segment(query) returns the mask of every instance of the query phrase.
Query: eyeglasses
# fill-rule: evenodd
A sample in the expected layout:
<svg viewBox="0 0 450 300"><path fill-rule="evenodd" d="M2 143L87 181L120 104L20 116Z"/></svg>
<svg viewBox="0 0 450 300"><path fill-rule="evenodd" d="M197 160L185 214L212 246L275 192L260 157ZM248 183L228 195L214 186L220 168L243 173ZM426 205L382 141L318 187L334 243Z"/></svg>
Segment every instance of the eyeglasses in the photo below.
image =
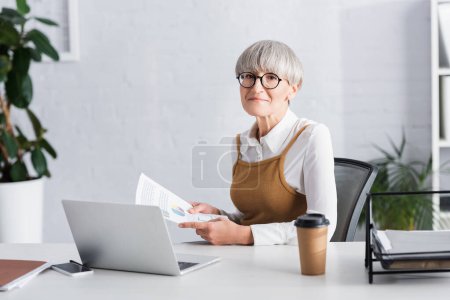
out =
<svg viewBox="0 0 450 300"><path fill-rule="evenodd" d="M244 72L239 74L236 78L238 79L240 85L245 88L249 88L253 87L256 81L256 79L260 79L261 84L264 88L269 89L275 89L279 84L282 80L276 74L272 73L267 73L261 76L256 76L255 74L248 72Z"/></svg>

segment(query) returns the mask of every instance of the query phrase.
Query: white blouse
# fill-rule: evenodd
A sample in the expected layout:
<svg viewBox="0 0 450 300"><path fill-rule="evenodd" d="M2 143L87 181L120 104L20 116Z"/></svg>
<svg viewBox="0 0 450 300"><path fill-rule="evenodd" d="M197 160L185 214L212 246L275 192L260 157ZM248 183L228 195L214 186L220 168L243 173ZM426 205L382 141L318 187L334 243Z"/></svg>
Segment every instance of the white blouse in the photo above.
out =
<svg viewBox="0 0 450 300"><path fill-rule="evenodd" d="M256 137L257 127L256 121L251 128L240 135L241 147L240 146L241 159L247 162L256 162L280 155L296 133L305 125L310 124L297 139L286 155L284 166L284 173L287 183L299 193L306 195L307 207L307 213L323 213L329 220L328 236L330 240L336 227L337 209L337 199L334 172L334 159L330 134L328 128L324 125L304 118L299 119L289 108L282 120L263 137L258 141ZM254 241L254 245L297 244L296 229L292 222L282 223L258 224L251 226ZM222 214L226 214L231 220L238 220L242 214L238 211L232 214L221 211ZM231 151L234 155L232 162L236 162L236 151Z"/></svg>

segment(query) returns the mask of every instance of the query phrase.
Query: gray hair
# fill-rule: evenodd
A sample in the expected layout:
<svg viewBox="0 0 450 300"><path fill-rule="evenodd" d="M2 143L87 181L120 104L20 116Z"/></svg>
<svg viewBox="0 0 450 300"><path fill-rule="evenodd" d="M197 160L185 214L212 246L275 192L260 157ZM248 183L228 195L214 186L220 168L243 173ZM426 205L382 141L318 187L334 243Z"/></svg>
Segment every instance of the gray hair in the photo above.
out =
<svg viewBox="0 0 450 300"><path fill-rule="evenodd" d="M235 69L236 76L243 72L266 73L270 72L288 80L290 85L294 85L301 84L303 80L303 69L300 61L291 48L290 48L285 44L277 41L267 40L262 40L253 44L244 51L240 56L237 61Z"/></svg>

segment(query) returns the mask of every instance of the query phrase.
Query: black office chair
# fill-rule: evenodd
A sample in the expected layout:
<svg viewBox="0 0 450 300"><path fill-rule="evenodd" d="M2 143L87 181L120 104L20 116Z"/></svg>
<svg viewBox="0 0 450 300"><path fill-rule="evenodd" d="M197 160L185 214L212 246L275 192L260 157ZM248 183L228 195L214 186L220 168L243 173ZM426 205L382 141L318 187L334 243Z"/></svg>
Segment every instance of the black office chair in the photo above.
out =
<svg viewBox="0 0 450 300"><path fill-rule="evenodd" d="M353 241L358 223L359 218L369 192L377 175L378 170L376 166L370 164L365 162L350 159L340 158L335 158L335 175L337 194L337 225L331 241Z"/></svg>

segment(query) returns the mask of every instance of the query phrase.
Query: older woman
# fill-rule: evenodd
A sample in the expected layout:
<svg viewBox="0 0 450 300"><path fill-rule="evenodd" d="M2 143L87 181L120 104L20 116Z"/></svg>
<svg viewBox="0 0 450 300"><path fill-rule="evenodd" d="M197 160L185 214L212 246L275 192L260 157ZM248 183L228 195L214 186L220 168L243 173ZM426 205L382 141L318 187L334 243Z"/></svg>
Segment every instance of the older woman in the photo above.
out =
<svg viewBox="0 0 450 300"><path fill-rule="evenodd" d="M336 222L337 201L334 174L334 161L331 140L328 128L324 125L304 118L299 118L289 109L289 105L302 85L303 73L301 63L292 50L285 44L274 41L259 41L247 48L238 59L235 70L240 86L241 103L245 111L256 118L254 126L236 137L237 156L233 168L233 179L230 191L231 198L238 211L234 213L228 213L205 203L194 203L190 213L205 213L220 214L229 216L204 223L192 222L179 224L183 228L194 228L199 236L213 244L228 244L263 245L296 243L296 230L293 223L297 216L307 213L323 213L330 220L329 239L333 234Z"/></svg>

